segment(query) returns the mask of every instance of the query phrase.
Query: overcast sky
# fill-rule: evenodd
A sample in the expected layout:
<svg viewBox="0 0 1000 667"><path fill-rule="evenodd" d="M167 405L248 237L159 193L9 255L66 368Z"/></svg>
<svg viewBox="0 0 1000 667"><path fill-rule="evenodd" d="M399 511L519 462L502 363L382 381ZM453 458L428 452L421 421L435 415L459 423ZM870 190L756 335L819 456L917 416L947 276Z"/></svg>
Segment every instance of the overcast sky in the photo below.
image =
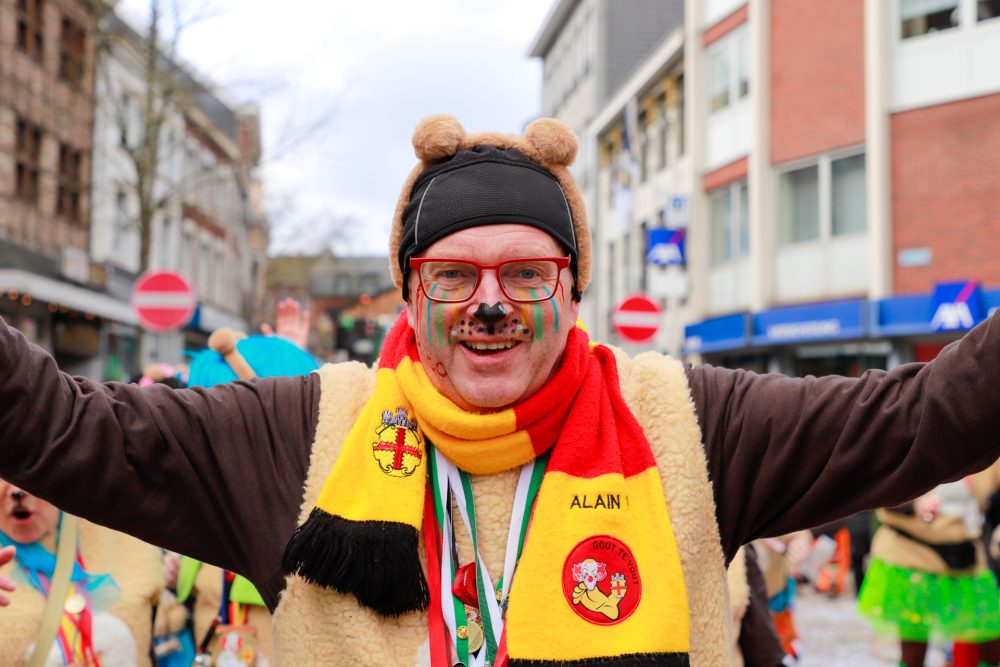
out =
<svg viewBox="0 0 1000 667"><path fill-rule="evenodd" d="M261 106L266 154L263 174L272 226L272 253L316 253L337 228L336 251L345 254L385 254L392 210L404 178L416 161L409 141L416 122L425 115L444 112L455 114L468 131L491 130L518 132L539 113L541 93L541 61L527 57L528 50L552 4L551 0L392 0L367 2L328 0L175 0L187 16L200 15L180 33L180 54L219 85L233 102L255 101ZM150 0L122 0L122 11L134 22L144 20Z"/></svg>

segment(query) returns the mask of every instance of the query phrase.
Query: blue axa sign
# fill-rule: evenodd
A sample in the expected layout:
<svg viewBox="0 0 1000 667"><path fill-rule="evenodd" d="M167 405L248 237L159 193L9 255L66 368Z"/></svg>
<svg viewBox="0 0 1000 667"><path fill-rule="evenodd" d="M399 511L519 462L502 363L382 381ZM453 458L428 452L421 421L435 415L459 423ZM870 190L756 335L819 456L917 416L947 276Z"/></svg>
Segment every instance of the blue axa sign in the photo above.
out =
<svg viewBox="0 0 1000 667"><path fill-rule="evenodd" d="M648 264L660 266L677 265L684 266L686 263L685 252L686 229L669 229L657 228L649 230L648 237L648 250L646 254L646 260Z"/></svg>
<svg viewBox="0 0 1000 667"><path fill-rule="evenodd" d="M931 322L931 329L935 331L957 331L970 329L985 318L982 290L979 281L968 280L959 282L940 283L935 286L932 302L933 315Z"/></svg>

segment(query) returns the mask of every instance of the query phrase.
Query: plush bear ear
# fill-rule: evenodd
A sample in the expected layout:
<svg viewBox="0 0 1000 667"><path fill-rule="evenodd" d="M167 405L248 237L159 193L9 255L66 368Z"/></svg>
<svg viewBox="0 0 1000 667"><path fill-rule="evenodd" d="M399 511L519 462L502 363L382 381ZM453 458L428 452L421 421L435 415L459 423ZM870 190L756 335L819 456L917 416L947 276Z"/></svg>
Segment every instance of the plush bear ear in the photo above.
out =
<svg viewBox="0 0 1000 667"><path fill-rule="evenodd" d="M412 141L417 158L425 162L429 162L453 155L457 152L459 145L465 135L464 129L454 116L446 114L441 114L427 117L420 121L415 129Z"/></svg>
<svg viewBox="0 0 1000 667"><path fill-rule="evenodd" d="M549 118L540 118L530 123L526 128L525 137L537 150L541 159L550 164L568 166L573 163L578 149L578 140L574 132L564 123L558 120Z"/></svg>

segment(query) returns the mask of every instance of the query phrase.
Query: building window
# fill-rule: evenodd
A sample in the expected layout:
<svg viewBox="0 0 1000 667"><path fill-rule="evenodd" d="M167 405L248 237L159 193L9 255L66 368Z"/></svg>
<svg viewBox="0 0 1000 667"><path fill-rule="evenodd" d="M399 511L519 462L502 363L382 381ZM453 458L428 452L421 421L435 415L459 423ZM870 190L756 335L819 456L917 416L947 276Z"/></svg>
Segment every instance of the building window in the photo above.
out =
<svg viewBox="0 0 1000 667"><path fill-rule="evenodd" d="M80 85L83 81L85 58L85 45L86 35L84 29L72 20L64 17L62 21L60 37L60 50L59 73L60 78L75 85Z"/></svg>
<svg viewBox="0 0 1000 667"><path fill-rule="evenodd" d="M212 256L208 242L203 242L197 245L198 267L198 292L203 296L210 299L214 296L212 288L213 275Z"/></svg>
<svg viewBox="0 0 1000 667"><path fill-rule="evenodd" d="M17 0L17 48L38 60L42 60L44 43L43 38L43 21L44 5L43 0Z"/></svg>
<svg viewBox="0 0 1000 667"><path fill-rule="evenodd" d="M82 177L82 164L83 156L82 151L76 150L66 144L60 144L59 159L59 171L56 210L57 214L75 221L81 220L81 200L83 188Z"/></svg>
<svg viewBox="0 0 1000 667"><path fill-rule="evenodd" d="M709 111L714 112L719 111L748 96L750 87L749 74L749 36L746 29L741 29L721 39L711 46L707 55L708 69Z"/></svg>
<svg viewBox="0 0 1000 667"><path fill-rule="evenodd" d="M678 75L676 85L676 95L677 99L676 106L676 119L677 128L676 132L677 142L677 156L683 156L686 150L685 127L685 90L684 85L685 79L684 75Z"/></svg>
<svg viewBox="0 0 1000 667"><path fill-rule="evenodd" d="M16 124L16 173L15 196L20 200L34 204L38 203L41 142L42 134L40 128L23 119L18 118Z"/></svg>
<svg viewBox="0 0 1000 667"><path fill-rule="evenodd" d="M977 21L984 21L995 18L1000 17L1000 0L978 0L977 11Z"/></svg>
<svg viewBox="0 0 1000 667"><path fill-rule="evenodd" d="M866 227L866 194L865 171L865 154L832 161L831 167L832 189L832 236L839 236L863 232Z"/></svg>
<svg viewBox="0 0 1000 667"><path fill-rule="evenodd" d="M128 199L126 191L122 188L118 188L116 192L115 205L114 232L112 242L114 253L119 254L124 251L130 228L130 221L128 209Z"/></svg>
<svg viewBox="0 0 1000 667"><path fill-rule="evenodd" d="M638 116L638 134L637 139L639 143L639 179L640 183L644 183L648 180L650 169L650 156L651 130L649 126L649 117L646 111L641 111Z"/></svg>
<svg viewBox="0 0 1000 667"><path fill-rule="evenodd" d="M786 243L794 243L818 239L820 233L819 212L819 167L815 165L782 174L780 178L780 202L781 242Z"/></svg>
<svg viewBox="0 0 1000 667"><path fill-rule="evenodd" d="M954 28L959 25L959 0L900 0L901 38L905 39L933 32Z"/></svg>
<svg viewBox="0 0 1000 667"><path fill-rule="evenodd" d="M659 169L666 169L668 162L668 136L670 124L668 120L667 112L666 93L661 93L657 98L656 102L657 114L657 129L658 139L657 143L658 153L657 165Z"/></svg>
<svg viewBox="0 0 1000 667"><path fill-rule="evenodd" d="M710 255L712 265L724 265L741 259L749 253L748 203L748 186L744 180L713 191L709 196L710 218Z"/></svg>
<svg viewBox="0 0 1000 667"><path fill-rule="evenodd" d="M816 164L785 172L779 177L779 238L782 244L791 244L859 233L866 231L866 207L865 158L864 153L833 160L829 155L819 157Z"/></svg>
<svg viewBox="0 0 1000 667"><path fill-rule="evenodd" d="M713 112L729 106L730 100L730 58L728 50L716 50L709 58L709 93L710 97L709 108Z"/></svg>

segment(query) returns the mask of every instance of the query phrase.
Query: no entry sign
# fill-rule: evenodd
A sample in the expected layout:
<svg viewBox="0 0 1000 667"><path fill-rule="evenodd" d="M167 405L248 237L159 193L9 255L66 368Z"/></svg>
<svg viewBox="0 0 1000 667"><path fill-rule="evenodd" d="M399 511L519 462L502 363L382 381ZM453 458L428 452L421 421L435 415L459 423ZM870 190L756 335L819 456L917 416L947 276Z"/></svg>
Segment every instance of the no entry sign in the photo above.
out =
<svg viewBox="0 0 1000 667"><path fill-rule="evenodd" d="M641 343L649 341L656 335L661 323L661 311L657 303L641 293L627 297L617 306L612 315L612 324L616 332L624 339L630 342Z"/></svg>
<svg viewBox="0 0 1000 667"><path fill-rule="evenodd" d="M183 276L175 272L162 271L143 274L136 282L132 291L132 304L138 316L141 325L147 330L159 332L172 330L183 326L189 322L197 306L197 297L193 288Z"/></svg>

